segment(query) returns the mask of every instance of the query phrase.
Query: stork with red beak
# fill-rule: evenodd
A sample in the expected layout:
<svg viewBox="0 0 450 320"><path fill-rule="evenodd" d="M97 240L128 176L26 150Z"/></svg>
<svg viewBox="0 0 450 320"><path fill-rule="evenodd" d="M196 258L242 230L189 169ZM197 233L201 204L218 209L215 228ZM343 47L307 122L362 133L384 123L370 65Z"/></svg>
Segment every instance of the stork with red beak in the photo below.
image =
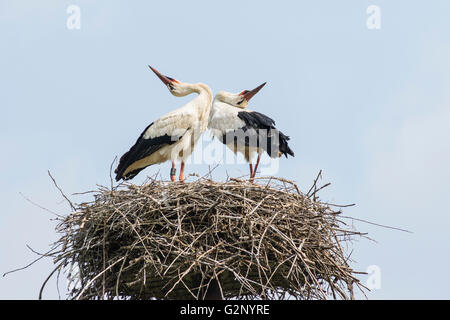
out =
<svg viewBox="0 0 450 320"><path fill-rule="evenodd" d="M116 175L116 181L132 179L142 170L151 165L165 162L170 160L172 164L170 175L172 181L176 181L176 170L175 166L176 162L181 162L179 180L184 182L184 176L185 162L192 152L194 147L203 131L207 129L212 99L212 91L206 84L200 83L193 84L181 82L175 79L163 75L149 65L150 68L168 88L172 95L179 97L185 96L194 93L198 93L197 97L183 106L166 114L149 125L145 129L141 134L134 145L120 159L119 164L115 171Z"/></svg>
<svg viewBox="0 0 450 320"><path fill-rule="evenodd" d="M250 181L254 180L261 156L265 151L271 158L277 158L284 154L287 158L288 155L294 156L294 152L289 148L288 143L289 137L276 129L274 120L261 113L247 109L248 104L250 99L259 92L266 83L264 83L252 90L246 90L235 94L223 91L217 93L212 104L211 113L208 127L217 138L235 153L242 153L249 164L250 174ZM257 153L257 159L253 169L252 160Z"/></svg>

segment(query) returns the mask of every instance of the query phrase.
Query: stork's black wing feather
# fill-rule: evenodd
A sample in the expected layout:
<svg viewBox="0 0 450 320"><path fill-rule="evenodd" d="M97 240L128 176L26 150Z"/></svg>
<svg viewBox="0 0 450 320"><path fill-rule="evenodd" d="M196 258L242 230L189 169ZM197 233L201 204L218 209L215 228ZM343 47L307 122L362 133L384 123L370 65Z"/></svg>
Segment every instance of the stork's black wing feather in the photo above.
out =
<svg viewBox="0 0 450 320"><path fill-rule="evenodd" d="M245 122L247 126L257 129L266 129L275 128L275 121L269 117L261 113L254 111L245 112L247 111L240 111L242 112L238 112L238 117Z"/></svg>
<svg viewBox="0 0 450 320"><path fill-rule="evenodd" d="M124 174L127 168L135 162L148 156L152 154L157 151L163 147L174 143L178 141L181 137L175 139L167 134L160 136L148 139L144 138L144 134L153 123L146 127L137 140L135 144L131 147L129 151L122 155L119 161L119 166L115 169L116 177L116 181L119 181L121 179L127 180L131 179L137 175L145 167L137 169L133 171L129 172L125 175Z"/></svg>
<svg viewBox="0 0 450 320"><path fill-rule="evenodd" d="M238 113L238 117L245 122L245 126L239 129L243 132L247 132L250 134L244 136L244 142L247 147L256 143L256 146L263 149L272 157L276 157L279 153L283 154L287 157L289 155L294 156L294 152L290 148L287 142L290 138L275 128L275 121L269 117L261 113L254 111L242 111ZM234 134L234 139L236 144L239 139L236 135L236 130L231 134ZM229 138L229 132L223 138L226 142ZM254 140L248 135L255 134ZM278 140L275 135L278 135Z"/></svg>

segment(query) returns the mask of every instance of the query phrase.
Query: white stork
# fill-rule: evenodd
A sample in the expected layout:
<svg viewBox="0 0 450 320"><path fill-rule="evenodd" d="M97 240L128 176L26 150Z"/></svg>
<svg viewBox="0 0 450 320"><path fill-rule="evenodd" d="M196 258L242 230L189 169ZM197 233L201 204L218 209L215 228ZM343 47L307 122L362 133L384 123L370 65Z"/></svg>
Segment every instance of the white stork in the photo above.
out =
<svg viewBox="0 0 450 320"><path fill-rule="evenodd" d="M249 101L266 83L263 84L250 91L246 90L236 94L222 91L216 94L212 104L211 113L208 128L210 128L213 135L217 138L235 153L242 153L249 164L250 172L250 180L252 181L255 176L262 153L267 152L271 158L277 158L284 154L287 158L288 155L294 156L294 152L289 148L288 143L289 137L276 129L274 120L263 114L258 112L246 109ZM255 154L258 155L254 169L251 161Z"/></svg>
<svg viewBox="0 0 450 320"><path fill-rule="evenodd" d="M212 91L208 86L202 83L191 84L187 83L183 83L179 81L161 74L155 69L149 66L151 70L155 73L168 88L171 93L175 96L180 97L188 95L192 93L198 93L197 97L182 107L168 113L150 124L141 134L133 147L120 158L119 165L115 171L116 175L116 181L132 179L142 170L148 166L164 162L170 160L172 164L170 175L172 181L176 181L176 173L175 162L181 161L179 180L184 182L184 173L185 161L191 153L202 132L207 129L212 98Z"/></svg>

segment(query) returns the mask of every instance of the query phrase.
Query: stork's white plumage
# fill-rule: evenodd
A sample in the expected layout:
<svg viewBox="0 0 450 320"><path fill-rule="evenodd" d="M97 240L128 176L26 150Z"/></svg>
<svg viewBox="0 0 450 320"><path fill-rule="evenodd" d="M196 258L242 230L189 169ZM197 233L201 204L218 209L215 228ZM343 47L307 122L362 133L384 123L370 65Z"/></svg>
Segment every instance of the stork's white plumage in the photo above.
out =
<svg viewBox="0 0 450 320"><path fill-rule="evenodd" d="M130 150L123 155L116 170L116 181L132 179L142 170L148 166L170 160L172 163L171 180L175 182L175 162L181 161L181 166L179 180L184 182L184 162L191 154L201 134L207 128L212 100L212 91L208 86L202 83L193 84L183 83L179 81L161 74L155 69L149 66L167 87L174 96L180 97L188 95L192 93L198 93L197 97L182 107L168 113L152 123L145 129Z"/></svg>
<svg viewBox="0 0 450 320"><path fill-rule="evenodd" d="M249 101L265 84L265 83L250 91L245 90L237 94L222 91L217 94L213 100L208 128L211 129L211 133L235 153L241 153L249 163L250 173L250 180L254 179L261 155L265 152L272 158L280 157L282 154L294 156L294 152L289 148L288 143L289 137L285 135L276 129L274 120L263 114L258 112L246 109ZM251 160L257 153L257 160L254 169Z"/></svg>

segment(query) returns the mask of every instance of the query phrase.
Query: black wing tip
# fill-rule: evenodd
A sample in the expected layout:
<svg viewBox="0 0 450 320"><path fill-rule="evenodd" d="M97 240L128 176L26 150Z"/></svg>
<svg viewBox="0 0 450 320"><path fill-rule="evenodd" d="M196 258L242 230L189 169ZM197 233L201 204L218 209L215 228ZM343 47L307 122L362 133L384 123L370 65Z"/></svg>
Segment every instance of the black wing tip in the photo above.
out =
<svg viewBox="0 0 450 320"><path fill-rule="evenodd" d="M289 147L288 142L290 139L290 137L286 135L279 131L280 143L280 149L281 153L285 155L286 158L288 158L288 155L295 157L293 150Z"/></svg>
<svg viewBox="0 0 450 320"><path fill-rule="evenodd" d="M121 179L124 179L125 180L123 176L122 177L123 172L118 170L118 167L115 171L116 175L115 179L118 183Z"/></svg>
<svg viewBox="0 0 450 320"><path fill-rule="evenodd" d="M280 147L280 151L279 156L284 155L287 159L288 157L288 155L294 157L295 157L294 153L287 144L288 143L284 142L287 143L281 146Z"/></svg>
<svg viewBox="0 0 450 320"><path fill-rule="evenodd" d="M118 174L116 175L115 179L118 183L121 179L122 180L126 181L131 179L135 177L137 174L138 173L134 174L132 173L134 172L131 172L126 175Z"/></svg>
<svg viewBox="0 0 450 320"><path fill-rule="evenodd" d="M123 171L123 160L124 156L122 156L117 167L114 171L114 172L116 175L115 179L117 182L124 178L122 177Z"/></svg>
<svg viewBox="0 0 450 320"><path fill-rule="evenodd" d="M285 152L284 153L285 157L288 158L288 154L289 155L293 157L295 157L295 155L293 151L288 147L288 150Z"/></svg>

